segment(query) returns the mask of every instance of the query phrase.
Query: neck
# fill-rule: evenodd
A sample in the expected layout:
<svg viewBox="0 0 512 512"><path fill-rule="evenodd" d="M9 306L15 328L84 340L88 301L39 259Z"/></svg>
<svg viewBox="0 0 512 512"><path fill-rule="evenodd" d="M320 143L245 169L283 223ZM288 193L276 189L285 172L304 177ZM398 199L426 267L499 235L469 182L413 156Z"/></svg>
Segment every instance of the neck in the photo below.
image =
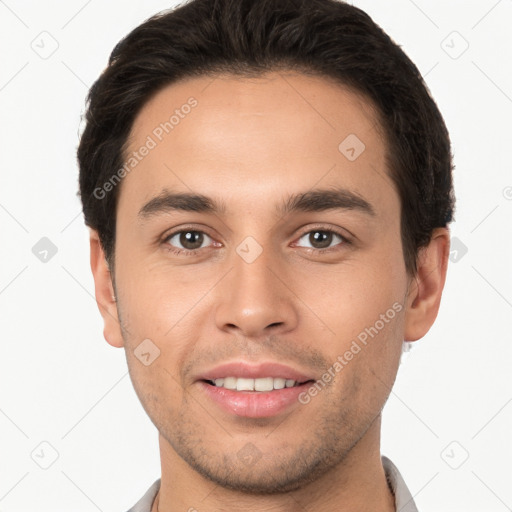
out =
<svg viewBox="0 0 512 512"><path fill-rule="evenodd" d="M319 512L346 512L356 510L363 512L395 512L394 498L388 486L380 455L380 416L341 462L321 477L293 491L280 494L262 495L252 495L222 487L204 478L179 457L168 442L160 434L159 438L162 473L160 489L153 505L152 512L174 512L186 510L192 512L202 510L222 510L226 512L237 512L241 510L256 512L287 512L291 509L312 510Z"/></svg>

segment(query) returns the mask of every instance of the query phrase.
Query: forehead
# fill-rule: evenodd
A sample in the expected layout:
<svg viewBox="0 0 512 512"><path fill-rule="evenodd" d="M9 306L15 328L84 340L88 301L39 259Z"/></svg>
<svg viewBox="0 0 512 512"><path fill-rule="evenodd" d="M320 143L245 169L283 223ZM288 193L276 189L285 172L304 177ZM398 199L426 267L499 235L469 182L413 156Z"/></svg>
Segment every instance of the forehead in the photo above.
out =
<svg viewBox="0 0 512 512"><path fill-rule="evenodd" d="M123 180L121 201L140 203L160 193L163 188L197 192L217 197L223 193L235 201L247 203L263 194L282 197L283 189L295 194L318 184L325 187L341 185L379 202L398 201L386 168L386 146L378 119L371 103L361 95L329 79L292 72L273 72L257 78L243 78L226 75L196 77L166 86L151 98L140 111L133 124L125 153L126 162L131 158L134 165Z"/></svg>

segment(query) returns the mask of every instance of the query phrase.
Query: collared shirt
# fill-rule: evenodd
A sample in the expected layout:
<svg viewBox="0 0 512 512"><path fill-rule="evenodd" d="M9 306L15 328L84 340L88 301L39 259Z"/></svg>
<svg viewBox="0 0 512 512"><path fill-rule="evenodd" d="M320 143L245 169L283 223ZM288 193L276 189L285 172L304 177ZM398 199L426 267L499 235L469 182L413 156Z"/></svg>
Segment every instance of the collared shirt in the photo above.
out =
<svg viewBox="0 0 512 512"><path fill-rule="evenodd" d="M412 496L396 466L386 456L381 456L383 466L389 486L395 498L395 512L418 512ZM144 495L128 512L150 512L154 501L160 487L161 479L157 479L151 486Z"/></svg>

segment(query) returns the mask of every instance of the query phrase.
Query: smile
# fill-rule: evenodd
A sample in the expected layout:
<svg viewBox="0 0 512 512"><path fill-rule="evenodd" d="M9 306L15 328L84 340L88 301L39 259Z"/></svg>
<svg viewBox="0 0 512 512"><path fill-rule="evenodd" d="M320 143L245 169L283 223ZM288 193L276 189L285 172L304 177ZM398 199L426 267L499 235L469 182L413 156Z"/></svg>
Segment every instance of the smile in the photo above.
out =
<svg viewBox="0 0 512 512"><path fill-rule="evenodd" d="M231 390L265 392L298 386L300 383L292 379L287 379L279 377L247 378L239 377L227 377L223 378L218 378L212 381L206 381L215 386Z"/></svg>

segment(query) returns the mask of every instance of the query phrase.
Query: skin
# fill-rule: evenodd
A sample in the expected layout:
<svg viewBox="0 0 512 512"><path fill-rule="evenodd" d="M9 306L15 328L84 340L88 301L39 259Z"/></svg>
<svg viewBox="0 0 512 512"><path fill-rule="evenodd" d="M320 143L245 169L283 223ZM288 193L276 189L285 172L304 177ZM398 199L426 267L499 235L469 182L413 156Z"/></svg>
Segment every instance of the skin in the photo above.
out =
<svg viewBox="0 0 512 512"><path fill-rule="evenodd" d="M159 431L162 477L160 490L152 511L242 511L394 511L394 499L388 488L380 457L381 412L396 377L403 340L414 341L425 335L436 318L446 275L449 243L448 228L435 229L430 244L419 252L417 276L406 273L400 234L400 199L384 165L387 147L372 107L363 97L324 78L277 72L253 80L224 76L194 78L162 89L140 111L132 128L129 151L137 150L156 127L193 95L199 103L122 181L118 206L114 285L96 231L91 230L91 262L98 305L104 319L104 337L111 346L124 347L132 381L141 403ZM228 414L205 396L195 378L199 373L229 359L279 361L318 378L348 349L357 335L376 322L396 302L403 307L307 405L297 403L276 417L252 419ZM291 194L335 186L347 188L373 205L373 217L354 208L277 215L275 209ZM138 210L163 191L196 192L225 202L225 213L168 211L141 220ZM166 238L180 228L204 232L202 247L193 254L173 254L167 248L190 249L183 237ZM349 161L337 148L348 134L355 134L367 147L355 161ZM255 239L263 251L253 263L247 263L235 250L248 235ZM133 352L148 337L160 349L160 356L145 367ZM311 238L315 232L336 229L353 243L335 236L323 246ZM236 454L250 443L258 456L249 464Z"/></svg>

